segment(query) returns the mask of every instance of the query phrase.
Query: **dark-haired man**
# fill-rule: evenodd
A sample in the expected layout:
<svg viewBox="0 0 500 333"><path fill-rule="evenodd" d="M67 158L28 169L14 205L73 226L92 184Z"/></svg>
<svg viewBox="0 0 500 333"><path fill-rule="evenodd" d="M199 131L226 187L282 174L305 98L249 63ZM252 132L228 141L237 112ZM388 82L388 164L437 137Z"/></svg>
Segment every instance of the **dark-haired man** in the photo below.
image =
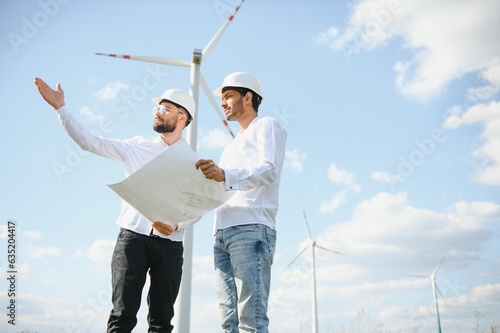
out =
<svg viewBox="0 0 500 333"><path fill-rule="evenodd" d="M206 178L222 182L227 191L236 191L233 197L215 210L214 229L215 233L214 256L216 276L216 292L219 304L221 323L224 332L250 332L267 333L269 322L267 311L270 288L271 269L276 243L276 224L280 179L285 153L287 134L284 128L272 117L258 117L258 109L263 97L260 83L253 75L243 72L236 72L226 76L221 87L215 90L214 94L222 98L221 106L224 110L227 120L239 122L241 129L235 139L224 149L218 165L211 160L205 159L199 160L196 165L204 174Z"/></svg>

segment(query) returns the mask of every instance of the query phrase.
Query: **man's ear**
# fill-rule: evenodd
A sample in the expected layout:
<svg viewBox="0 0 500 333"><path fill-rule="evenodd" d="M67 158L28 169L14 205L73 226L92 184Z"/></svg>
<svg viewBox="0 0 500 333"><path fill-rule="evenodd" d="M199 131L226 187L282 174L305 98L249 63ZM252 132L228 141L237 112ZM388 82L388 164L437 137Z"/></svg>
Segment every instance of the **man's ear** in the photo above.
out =
<svg viewBox="0 0 500 333"><path fill-rule="evenodd" d="M183 113L179 113L180 117L179 118L185 117L184 118L184 120L180 119L180 123L183 123L181 124L186 125L187 120L188 118L187 114ZM186 127L185 125L184 127Z"/></svg>
<svg viewBox="0 0 500 333"><path fill-rule="evenodd" d="M252 93L248 91L245 95L245 103L252 105L252 101L253 95Z"/></svg>

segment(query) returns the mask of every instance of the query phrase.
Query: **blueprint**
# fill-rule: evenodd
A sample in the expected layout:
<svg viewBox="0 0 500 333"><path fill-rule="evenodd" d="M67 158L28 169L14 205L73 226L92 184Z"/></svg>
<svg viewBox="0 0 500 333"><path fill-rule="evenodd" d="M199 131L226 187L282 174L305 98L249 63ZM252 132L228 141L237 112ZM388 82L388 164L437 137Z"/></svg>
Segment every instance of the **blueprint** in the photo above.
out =
<svg viewBox="0 0 500 333"><path fill-rule="evenodd" d="M147 218L151 221L167 221L175 223L197 218L214 209L225 202L233 195L234 191L225 191L222 183L206 179L202 172L195 167L196 162L200 159L184 139L181 139L134 173L119 183L106 185L110 188Z"/></svg>

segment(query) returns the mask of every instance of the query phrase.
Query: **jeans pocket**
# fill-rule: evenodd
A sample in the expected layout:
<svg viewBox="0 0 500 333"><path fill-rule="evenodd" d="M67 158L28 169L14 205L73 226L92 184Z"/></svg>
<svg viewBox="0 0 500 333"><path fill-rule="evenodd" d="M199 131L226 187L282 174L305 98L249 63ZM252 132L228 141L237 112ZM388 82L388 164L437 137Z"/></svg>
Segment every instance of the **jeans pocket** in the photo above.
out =
<svg viewBox="0 0 500 333"><path fill-rule="evenodd" d="M254 232L259 230L260 225L258 224L245 224L243 225L237 225L232 227L233 230L237 232Z"/></svg>
<svg viewBox="0 0 500 333"><path fill-rule="evenodd" d="M136 233L124 228L121 228L121 229L118 236L118 241L123 240L130 240L135 239L141 236L140 234Z"/></svg>
<svg viewBox="0 0 500 333"><path fill-rule="evenodd" d="M266 226L265 227L265 232L268 246L270 263L273 264L274 256L275 255L276 239L277 235L276 230L270 228Z"/></svg>
<svg viewBox="0 0 500 333"><path fill-rule="evenodd" d="M140 246L140 239L141 235L137 233L131 231L124 228L121 228L118 235L117 240L114 247L112 259L112 264L114 261L118 263L123 260L126 260L127 256L138 251L134 251Z"/></svg>

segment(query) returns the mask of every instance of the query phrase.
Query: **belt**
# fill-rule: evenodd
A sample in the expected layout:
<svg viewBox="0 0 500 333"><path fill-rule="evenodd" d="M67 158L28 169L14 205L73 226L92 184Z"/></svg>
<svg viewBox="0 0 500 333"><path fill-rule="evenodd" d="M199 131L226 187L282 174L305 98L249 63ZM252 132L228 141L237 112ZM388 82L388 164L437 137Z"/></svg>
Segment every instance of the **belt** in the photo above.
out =
<svg viewBox="0 0 500 333"><path fill-rule="evenodd" d="M149 236L151 237L158 238L162 238L160 236L153 234L154 230L154 228L152 228L150 233Z"/></svg>

